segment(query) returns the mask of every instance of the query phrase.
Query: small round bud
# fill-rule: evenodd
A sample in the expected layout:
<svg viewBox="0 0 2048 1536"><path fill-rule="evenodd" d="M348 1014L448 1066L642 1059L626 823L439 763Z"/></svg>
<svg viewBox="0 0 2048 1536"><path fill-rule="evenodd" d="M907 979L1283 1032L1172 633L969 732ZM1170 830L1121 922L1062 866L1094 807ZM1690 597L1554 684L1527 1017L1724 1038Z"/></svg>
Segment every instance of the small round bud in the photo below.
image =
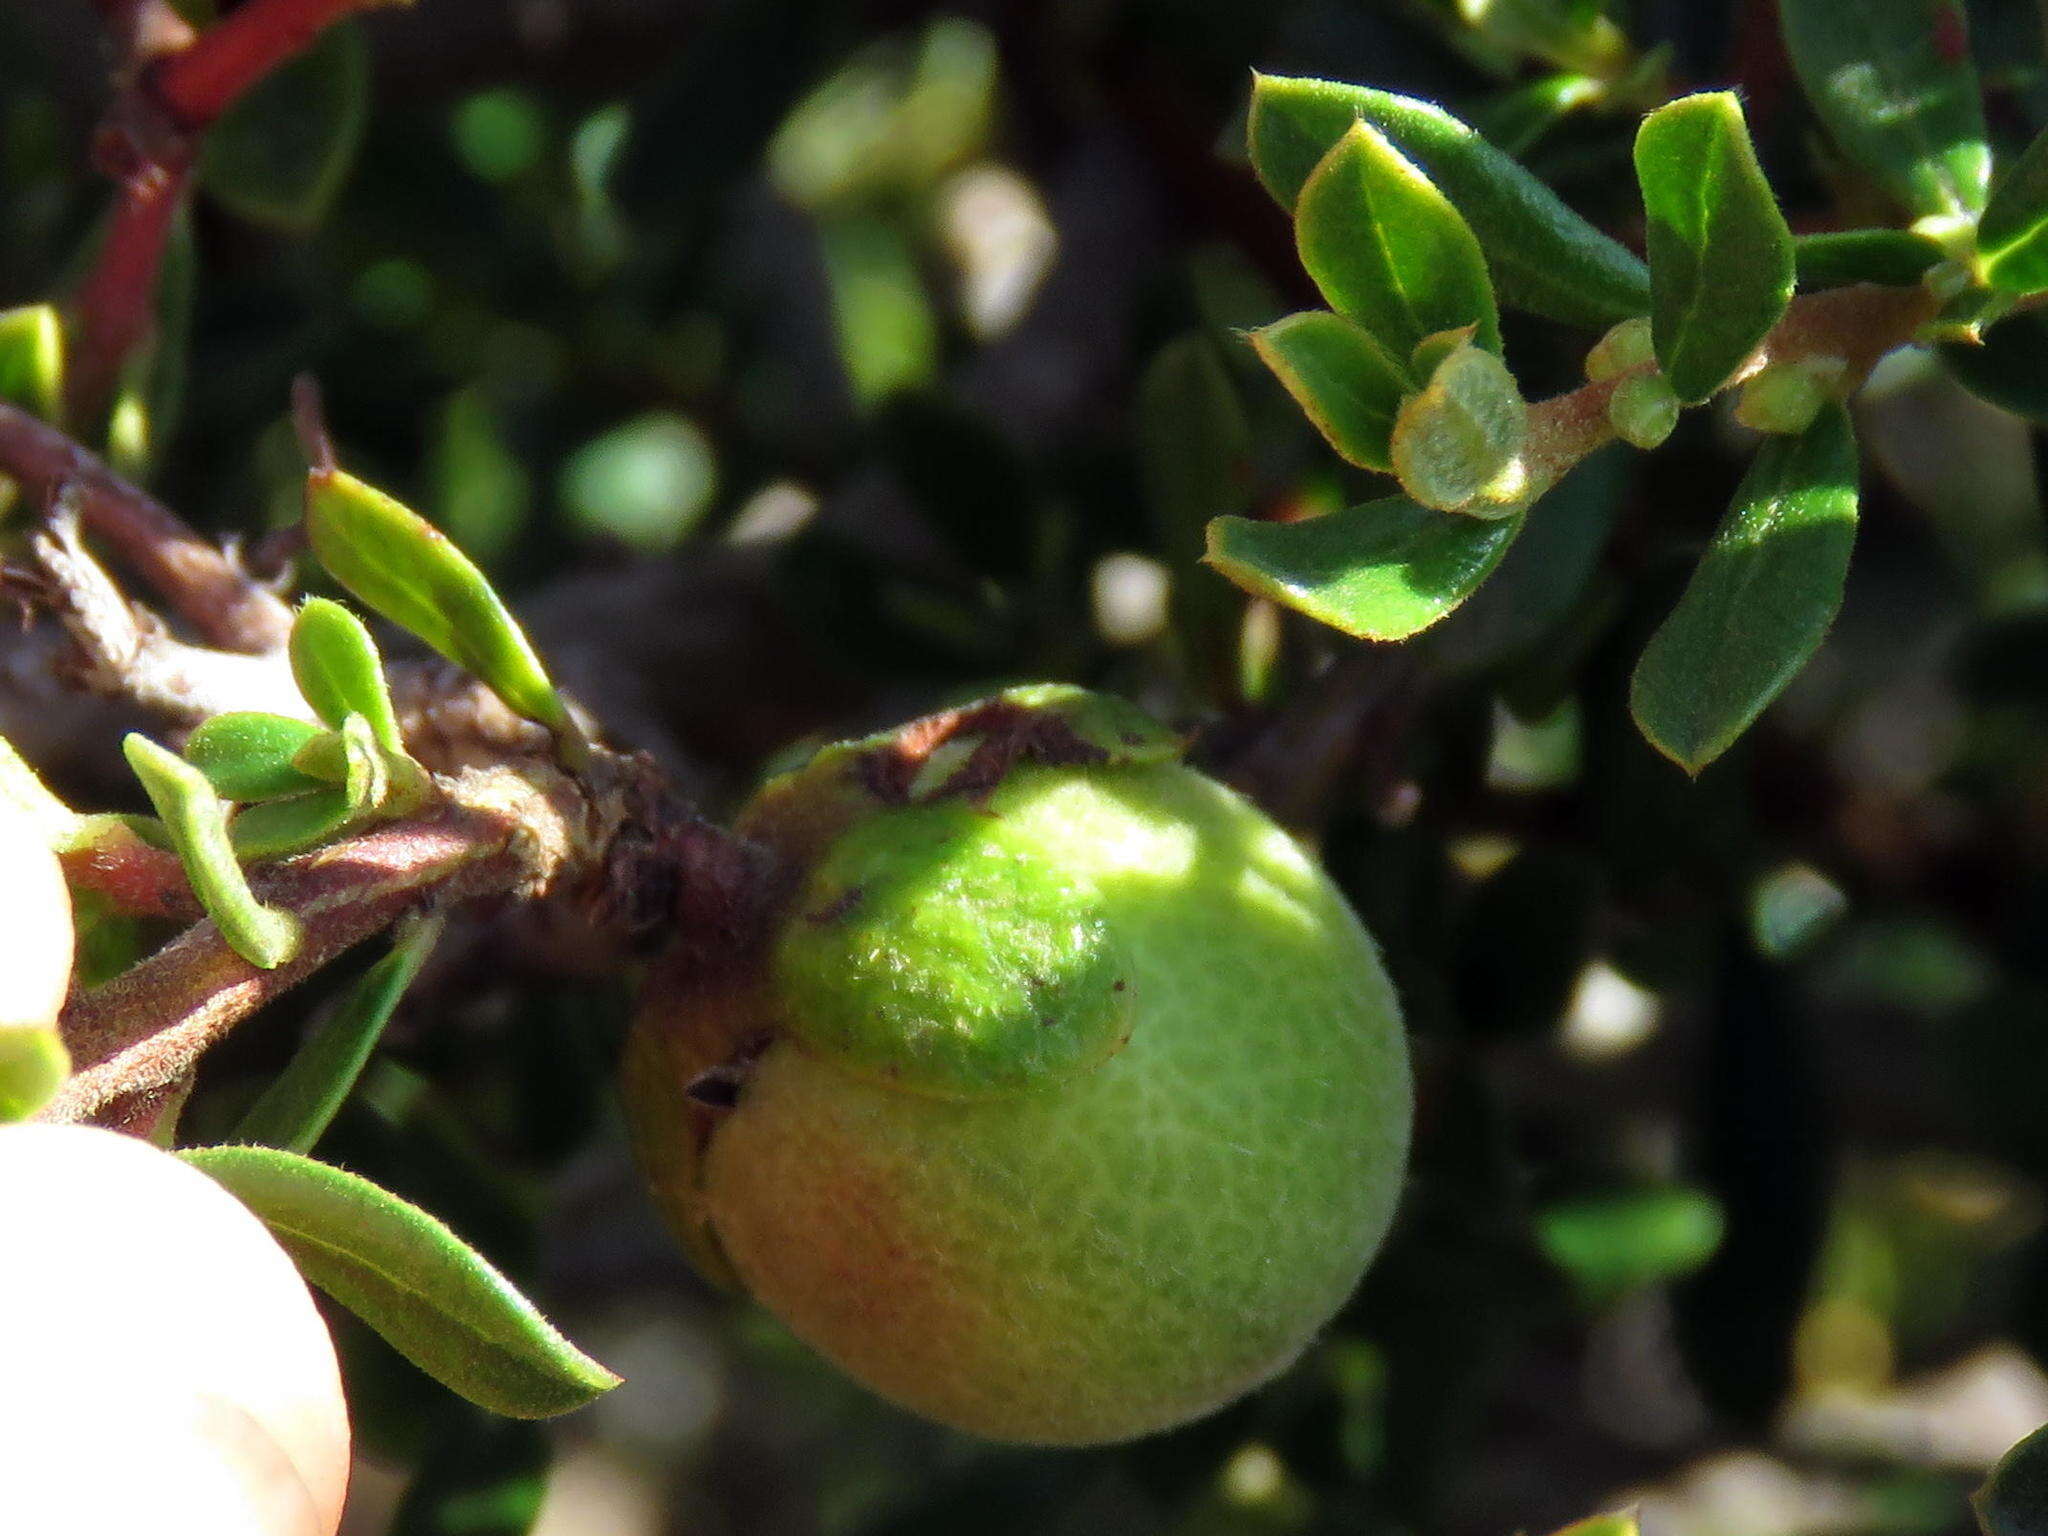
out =
<svg viewBox="0 0 2048 1536"><path fill-rule="evenodd" d="M1592 382L1600 382L1655 363L1651 321L1646 317L1635 317L1614 326L1587 352L1584 362L1585 377Z"/></svg>
<svg viewBox="0 0 2048 1536"><path fill-rule="evenodd" d="M1771 365L1743 384L1733 413L1737 422L1756 431L1781 434L1802 432L1808 427L1828 400L1836 396L1847 373L1846 360L1836 357L1818 357Z"/></svg>
<svg viewBox="0 0 2048 1536"><path fill-rule="evenodd" d="M1527 408L1511 373L1495 354L1467 344L1448 353L1437 366L1424 390L1404 400L1397 414L1392 439L1392 463L1405 491L1422 505L1446 511L1472 511L1487 517L1510 513L1524 473L1518 461L1527 433Z"/></svg>
<svg viewBox="0 0 2048 1536"><path fill-rule="evenodd" d="M1661 375L1645 374L1624 378L1609 397L1607 411L1609 422L1621 439L1640 449L1652 449L1662 444L1675 427L1681 408L1676 396Z"/></svg>

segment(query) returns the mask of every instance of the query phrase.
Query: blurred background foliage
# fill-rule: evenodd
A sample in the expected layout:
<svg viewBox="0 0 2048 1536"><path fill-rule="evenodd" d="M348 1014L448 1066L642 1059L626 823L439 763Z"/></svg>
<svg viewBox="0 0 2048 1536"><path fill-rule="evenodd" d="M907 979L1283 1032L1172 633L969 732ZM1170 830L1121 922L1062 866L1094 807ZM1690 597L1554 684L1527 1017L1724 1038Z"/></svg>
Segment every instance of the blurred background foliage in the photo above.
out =
<svg viewBox="0 0 2048 1536"><path fill-rule="evenodd" d="M1694 783L1651 754L1626 717L1626 671L1738 479L1737 427L1705 411L1654 457L1611 450L1574 473L1477 600L1411 646L1364 647L1247 601L1194 561L1211 515L1301 516L1377 493L1324 449L1235 334L1307 302L1284 217L1253 184L1240 144L1249 67L1358 80L1440 100L1520 154L1596 221L1638 244L1628 147L1639 112L1677 90L1734 84L1798 231L1885 219L1884 197L1824 145L1758 0L987 0L422 0L339 31L223 125L165 280L159 344L137 379L122 457L202 527L253 541L294 518L301 466L284 416L290 377L314 369L348 462L436 519L514 593L560 677L718 813L781 751L1023 678L1066 678L1124 692L1201 731L1197 753L1316 843L1386 947L1418 1039L1421 1115L1414 1178L1390 1247L1327 1336L1279 1383L1200 1425L1123 1448L1056 1453L988 1447L911 1420L838 1379L757 1312L689 1275L634 1189L609 1091L625 996L542 925L478 924L437 958L329 1151L449 1218L630 1384L551 1430L476 1415L340 1318L363 1456L351 1532L483 1533L1234 1533L1535 1531L1637 1499L1660 1536L1965 1531L1964 1493L2002 1449L2048 1416L2048 1116L2048 580L2036 434L1909 355L1887 364L1858 407L1876 462L1845 607L1828 646L1755 732ZM106 201L88 166L108 61L84 0L0 2L0 308L62 291ZM0 728L82 797L118 794L111 712L51 693L35 634L0 648ZM2044 10L2032 0L1970 0L1994 135L2015 150L2048 121ZM228 1126L334 982L209 1058L191 1134ZM1513 317L1507 349L1532 393L1569 385L1592 336Z"/></svg>

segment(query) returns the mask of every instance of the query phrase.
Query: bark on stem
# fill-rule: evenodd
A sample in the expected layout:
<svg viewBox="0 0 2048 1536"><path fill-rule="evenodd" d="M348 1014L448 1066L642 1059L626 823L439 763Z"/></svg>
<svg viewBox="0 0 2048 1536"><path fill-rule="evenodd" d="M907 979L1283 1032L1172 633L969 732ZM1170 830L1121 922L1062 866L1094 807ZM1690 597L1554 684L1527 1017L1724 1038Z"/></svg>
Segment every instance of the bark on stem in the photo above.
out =
<svg viewBox="0 0 2048 1536"><path fill-rule="evenodd" d="M166 605L212 645L256 654L281 647L290 633L291 611L277 596L255 581L228 552L199 536L166 507L113 472L105 463L57 430L6 402L0 402L0 471L20 483L34 496L45 501L65 489L86 529L161 595Z"/></svg>
<svg viewBox="0 0 2048 1536"><path fill-rule="evenodd" d="M120 1100L151 1094L177 1082L242 1019L426 899L455 900L512 890L532 879L531 856L517 824L497 814L451 805L417 821L384 827L254 874L251 883L261 900L291 909L305 923L305 942L290 962L265 972L235 954L211 922L198 924L152 956L105 984L73 999L59 1022L78 1071L37 1118L60 1124L88 1119Z"/></svg>

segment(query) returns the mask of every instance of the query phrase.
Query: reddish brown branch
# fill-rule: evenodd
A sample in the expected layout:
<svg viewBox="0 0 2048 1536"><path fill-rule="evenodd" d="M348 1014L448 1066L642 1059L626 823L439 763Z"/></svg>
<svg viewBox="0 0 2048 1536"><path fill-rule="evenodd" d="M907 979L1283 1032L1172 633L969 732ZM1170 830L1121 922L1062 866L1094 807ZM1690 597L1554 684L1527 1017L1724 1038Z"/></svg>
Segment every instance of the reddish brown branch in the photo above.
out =
<svg viewBox="0 0 2048 1536"><path fill-rule="evenodd" d="M38 499L47 500L66 489L85 528L116 557L144 578L176 614L210 643L235 650L261 652L281 647L290 630L289 607L248 575L232 555L193 532L170 510L114 473L103 462L52 427L19 409L0 401L0 472L23 484Z"/></svg>
<svg viewBox="0 0 2048 1536"><path fill-rule="evenodd" d="M112 1104L176 1084L243 1018L430 897L453 900L513 889L531 876L528 852L518 844L515 826L501 817L455 806L420 820L384 827L254 874L251 884L262 901L294 911L305 925L305 942L292 960L272 970L260 970L235 953L212 923L201 923L122 975L71 1000L60 1022L78 1071L38 1118L61 1123L91 1118Z"/></svg>
<svg viewBox="0 0 2048 1536"><path fill-rule="evenodd" d="M150 70L144 84L176 125L191 134L214 122L245 93L283 63L307 48L330 24L382 0L248 0L205 30L190 46L160 59Z"/></svg>
<svg viewBox="0 0 2048 1536"><path fill-rule="evenodd" d="M134 164L124 179L111 220L93 266L71 298L70 356L66 372L66 405L74 422L96 423L113 398L126 362L145 346L156 326L158 281L164 255L183 203L191 172L190 146L169 146L157 158Z"/></svg>
<svg viewBox="0 0 2048 1536"><path fill-rule="evenodd" d="M74 890L90 892L106 900L116 910L126 915L163 917L191 921L202 915L179 860L172 854L135 839L131 841L105 841L60 854L66 882Z"/></svg>

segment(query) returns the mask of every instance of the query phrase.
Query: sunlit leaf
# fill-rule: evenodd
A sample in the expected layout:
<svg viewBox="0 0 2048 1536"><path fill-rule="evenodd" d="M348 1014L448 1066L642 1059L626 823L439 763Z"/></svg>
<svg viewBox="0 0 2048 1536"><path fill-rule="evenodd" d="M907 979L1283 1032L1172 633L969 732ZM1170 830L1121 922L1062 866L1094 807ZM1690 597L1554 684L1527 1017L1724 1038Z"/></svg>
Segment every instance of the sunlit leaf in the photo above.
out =
<svg viewBox="0 0 2048 1536"><path fill-rule="evenodd" d="M1649 312L1648 272L1637 258L1573 211L1538 179L1463 123L1432 104L1374 89L1320 80L1261 75L1255 78L1250 125L1253 165L1269 191L1290 210L1313 169L1358 120L1370 125L1419 166L1452 202L1478 237L1502 299L1511 305L1579 324L1606 325Z"/></svg>
<svg viewBox="0 0 2048 1536"><path fill-rule="evenodd" d="M2048 130L2039 135L2000 180L1978 225L1977 248L1985 280L2004 291L2023 296L2048 290Z"/></svg>
<svg viewBox="0 0 2048 1536"><path fill-rule="evenodd" d="M295 1153L262 1147L223 1146L189 1150L178 1154L222 1183L263 1220L309 1280L359 1316L416 1365L471 1402L508 1417L539 1418L573 1411L619 1383L616 1376L572 1346L509 1281L438 1219L368 1180Z"/></svg>
<svg viewBox="0 0 2048 1536"><path fill-rule="evenodd" d="M170 834L196 895L231 947L258 968L272 969L288 960L300 945L301 923L289 912L265 906L255 897L239 864L227 830L227 807L200 770L139 734L132 733L123 740L124 754Z"/></svg>
<svg viewBox="0 0 2048 1536"><path fill-rule="evenodd" d="M185 757L206 776L218 794L229 801L248 803L299 794L319 787L319 781L294 765L294 757L312 740L322 734L318 725L291 717L252 711L233 711L210 717L194 730L186 742Z"/></svg>
<svg viewBox="0 0 2048 1536"><path fill-rule="evenodd" d="M1295 206L1297 245L1303 264L1335 311L1356 322L1394 356L1405 359L1428 335L1476 325L1480 344L1497 353L1500 343L1491 285L1477 240L1457 210L1415 165L1372 128L1361 122L1346 130L1303 185Z"/></svg>
<svg viewBox="0 0 2048 1536"><path fill-rule="evenodd" d="M1675 609L1651 638L1634 672L1630 703L1636 720L1649 742L1690 772L1697 772L1726 750L1795 676L1821 642L1838 608L1855 533L1857 453L1847 414L1840 405L1829 405L1802 435L1769 438L1737 492L1732 505Z"/></svg>
<svg viewBox="0 0 2048 1536"><path fill-rule="evenodd" d="M365 717L378 743L390 752L403 753L404 746L379 654L365 624L346 608L325 598L309 598L296 614L289 642L289 656L294 678L302 695L320 718L332 726L340 726L351 713Z"/></svg>
<svg viewBox="0 0 2048 1536"><path fill-rule="evenodd" d="M64 342L60 318L54 305L40 304L0 311L0 398L46 421L58 421L63 399Z"/></svg>
<svg viewBox="0 0 2048 1536"><path fill-rule="evenodd" d="M1745 360L1786 309L1794 287L1794 261L1790 231L1757 162L1737 99L1730 92L1691 95L1658 108L1643 121L1635 143L1635 163L1648 218L1647 239L1653 292L1652 319L1656 356L1672 390L1686 404L1706 399Z"/></svg>
<svg viewBox="0 0 2048 1536"><path fill-rule="evenodd" d="M1471 595L1500 562L1522 526L1522 516L1488 521L1424 508L1404 496L1394 496L1296 523L1269 523L1234 517L1220 518L1210 526L1207 562L1240 586L1357 637L1378 640L1402 640L1437 623Z"/></svg>
<svg viewBox="0 0 2048 1536"><path fill-rule="evenodd" d="M524 633L487 579L441 532L393 498L341 471L318 468L309 473L306 520L312 551L330 574L367 606L405 628L492 688L511 709L549 727L572 757L585 750L581 734Z"/></svg>
<svg viewBox="0 0 2048 1536"><path fill-rule="evenodd" d="M1249 334L1259 355L1334 450L1351 463L1384 472L1391 469L1391 433L1402 396L1415 387L1405 366L1375 341L1371 333L1340 315L1325 310L1293 314Z"/></svg>

